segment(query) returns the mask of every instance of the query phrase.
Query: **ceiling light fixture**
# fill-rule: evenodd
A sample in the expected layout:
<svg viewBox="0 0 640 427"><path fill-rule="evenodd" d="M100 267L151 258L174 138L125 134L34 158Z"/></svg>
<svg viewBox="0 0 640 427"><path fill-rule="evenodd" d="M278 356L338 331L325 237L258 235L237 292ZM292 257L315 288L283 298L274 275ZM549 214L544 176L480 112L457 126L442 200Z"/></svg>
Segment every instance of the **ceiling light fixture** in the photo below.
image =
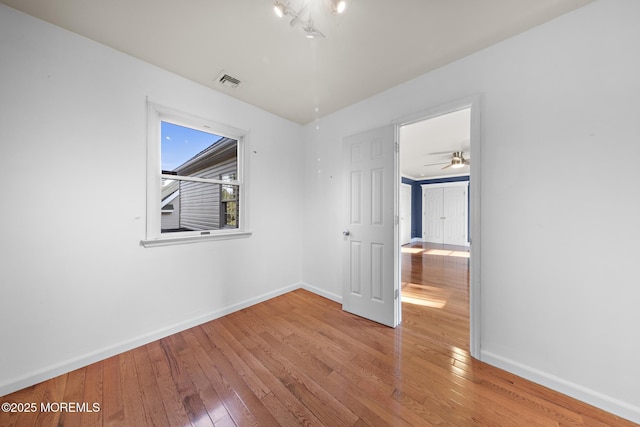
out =
<svg viewBox="0 0 640 427"><path fill-rule="evenodd" d="M274 11L277 17L282 18L284 15L284 8L282 4L279 3L281 2L276 2L274 5Z"/></svg>
<svg viewBox="0 0 640 427"><path fill-rule="evenodd" d="M324 34L315 27L309 8L309 0L299 0L299 8L292 7L290 0L274 0L274 12L278 18L282 18L286 16L292 17L289 23L292 28L300 24L304 33L306 38L325 38ZM346 10L346 0L324 0L328 2L328 9L332 15L340 15Z"/></svg>
<svg viewBox="0 0 640 427"><path fill-rule="evenodd" d="M468 164L469 164L467 160L465 158L464 160L463 151L453 152L450 167L453 168L461 168Z"/></svg>
<svg viewBox="0 0 640 427"><path fill-rule="evenodd" d="M458 158L452 158L451 165L452 168L461 168L464 166L464 162L462 159Z"/></svg>
<svg viewBox="0 0 640 427"><path fill-rule="evenodd" d="M341 14L345 11L346 7L346 1L344 0L332 0L331 3L330 9L332 14L336 15Z"/></svg>

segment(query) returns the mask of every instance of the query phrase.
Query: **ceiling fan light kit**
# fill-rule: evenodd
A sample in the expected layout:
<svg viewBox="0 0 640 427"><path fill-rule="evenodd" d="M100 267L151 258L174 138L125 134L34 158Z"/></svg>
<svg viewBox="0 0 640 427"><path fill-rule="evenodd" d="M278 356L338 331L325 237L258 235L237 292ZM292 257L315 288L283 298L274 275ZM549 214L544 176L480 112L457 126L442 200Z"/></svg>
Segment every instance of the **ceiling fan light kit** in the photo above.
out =
<svg viewBox="0 0 640 427"><path fill-rule="evenodd" d="M452 153L451 163L443 168L444 169L449 167L457 169L469 164L469 161L464 159L463 153L462 151L458 151Z"/></svg>
<svg viewBox="0 0 640 427"><path fill-rule="evenodd" d="M274 0L274 12L279 19L289 15L291 19L289 22L290 26L294 27L300 24L306 38L325 38L324 34L315 26L309 10L309 0L302 0L298 2L299 6L297 8L292 6L290 0ZM340 15L346 10L346 0L328 0L328 11L333 15Z"/></svg>
<svg viewBox="0 0 640 427"><path fill-rule="evenodd" d="M454 158L456 157L452 158L450 166L452 168L460 168L464 166L464 165L463 161L459 158Z"/></svg>

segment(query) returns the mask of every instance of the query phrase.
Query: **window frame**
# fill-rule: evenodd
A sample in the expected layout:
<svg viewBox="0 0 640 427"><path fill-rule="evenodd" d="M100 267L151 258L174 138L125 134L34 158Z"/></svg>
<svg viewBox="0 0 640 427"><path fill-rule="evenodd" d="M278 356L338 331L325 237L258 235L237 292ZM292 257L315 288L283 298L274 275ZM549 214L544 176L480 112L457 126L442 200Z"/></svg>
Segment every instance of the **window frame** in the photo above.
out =
<svg viewBox="0 0 640 427"><path fill-rule="evenodd" d="M147 102L147 146L146 233L145 239L141 241L141 246L148 247L247 237L251 235L247 221L247 173L245 153L248 142L248 132L246 131L205 119L151 102ZM227 181L184 176L178 177L181 181L204 182L208 184L231 185L238 186L238 211L237 218L238 228L230 228L162 233L161 228L161 188L163 179L177 179L176 175L162 174L161 163L161 122L166 122L233 139L237 141L237 164L236 179L232 181Z"/></svg>

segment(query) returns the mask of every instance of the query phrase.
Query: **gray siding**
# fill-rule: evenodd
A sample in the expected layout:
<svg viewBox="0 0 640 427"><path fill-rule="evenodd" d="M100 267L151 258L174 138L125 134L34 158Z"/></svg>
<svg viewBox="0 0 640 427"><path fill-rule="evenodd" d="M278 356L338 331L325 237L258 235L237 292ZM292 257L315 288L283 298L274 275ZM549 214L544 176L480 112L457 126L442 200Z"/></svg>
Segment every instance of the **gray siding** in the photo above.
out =
<svg viewBox="0 0 640 427"><path fill-rule="evenodd" d="M180 227L191 230L201 230L220 229L220 184L210 184L181 181L181 187L180 204L181 222ZM234 157L205 169L191 176L212 179L220 179L221 174L237 173L237 159Z"/></svg>
<svg viewBox="0 0 640 427"><path fill-rule="evenodd" d="M180 228L180 196L178 196L169 203L173 205L174 209L172 213L162 212L161 215L161 230L174 230Z"/></svg>

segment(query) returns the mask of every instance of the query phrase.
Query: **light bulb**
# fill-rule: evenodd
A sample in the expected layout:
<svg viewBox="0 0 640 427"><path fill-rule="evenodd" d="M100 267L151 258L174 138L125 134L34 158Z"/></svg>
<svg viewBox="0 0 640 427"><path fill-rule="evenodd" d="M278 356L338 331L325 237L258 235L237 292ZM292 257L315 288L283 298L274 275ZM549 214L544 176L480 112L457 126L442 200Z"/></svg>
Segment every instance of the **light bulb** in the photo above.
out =
<svg viewBox="0 0 640 427"><path fill-rule="evenodd" d="M331 13L334 15L342 14L346 8L346 1L344 0L332 0L331 5Z"/></svg>

